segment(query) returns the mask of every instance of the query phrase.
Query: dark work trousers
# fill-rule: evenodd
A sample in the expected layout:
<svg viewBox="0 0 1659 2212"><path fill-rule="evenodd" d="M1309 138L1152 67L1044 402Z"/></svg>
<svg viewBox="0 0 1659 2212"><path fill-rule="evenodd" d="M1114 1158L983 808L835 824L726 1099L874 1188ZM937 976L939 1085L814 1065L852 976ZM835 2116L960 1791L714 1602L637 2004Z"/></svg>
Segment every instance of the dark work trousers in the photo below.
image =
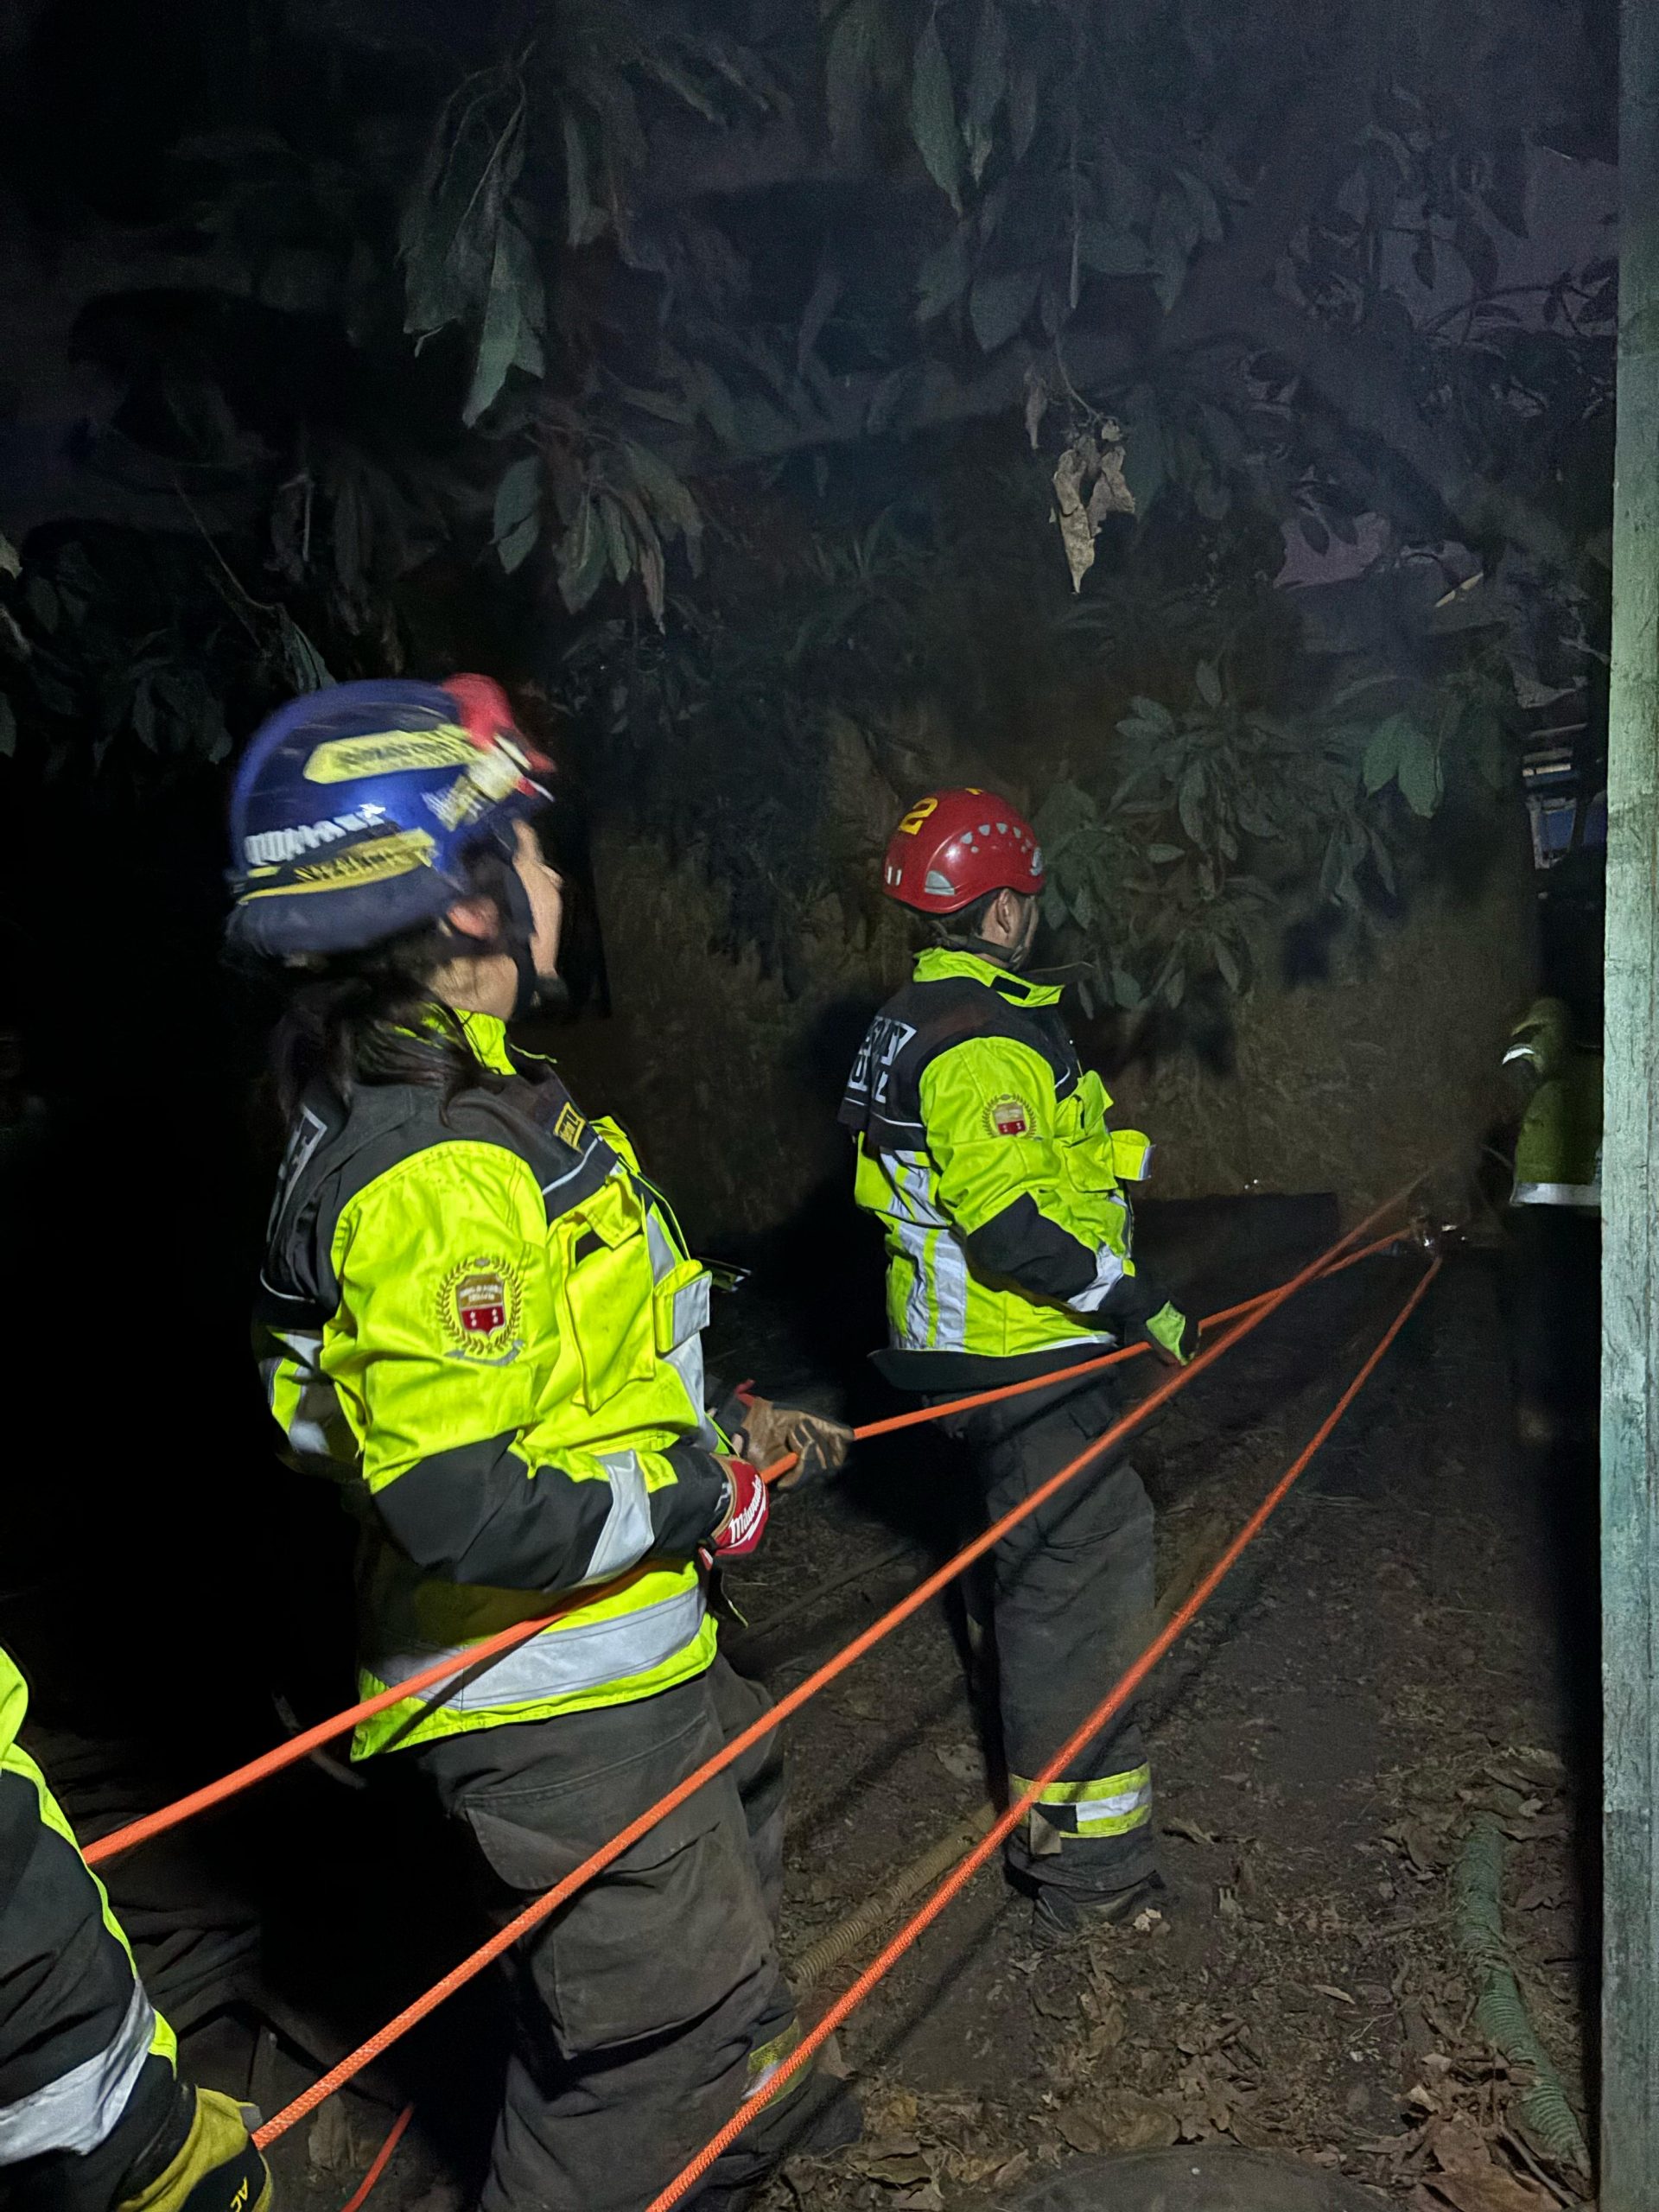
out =
<svg viewBox="0 0 1659 2212"><path fill-rule="evenodd" d="M1003 1748L1014 1792L1038 1774L1139 1652L1151 1634L1154 1602L1153 1517L1143 1484L1132 1465L1109 1453L1084 1470L998 1543L990 1556L991 1611ZM1007 1841L1008 1866L1025 1886L1050 1883L1088 1901L1143 1880L1154 1866L1150 1777L1139 1722L1132 1704L1090 1739ZM941 1427L964 1446L976 1478L981 1526L999 1518L1076 1456L1117 1418L1120 1401L1109 1377L1038 1391L943 1419Z"/></svg>
<svg viewBox="0 0 1659 2212"><path fill-rule="evenodd" d="M795 2015L775 1950L785 1784L776 1736L763 1740L628 1849L521 1942L512 1955L518 2029L480 2205L483 2212L639 2212L735 2110L766 2069L797 2041ZM512 1917L768 1707L767 1694L717 1659L704 1675L646 1700L469 1732L414 1750L448 1812L467 1823L482 1859L489 1907L498 1925ZM798 2075L710 2173L708 2185L723 2190L766 2171L795 2119Z"/></svg>

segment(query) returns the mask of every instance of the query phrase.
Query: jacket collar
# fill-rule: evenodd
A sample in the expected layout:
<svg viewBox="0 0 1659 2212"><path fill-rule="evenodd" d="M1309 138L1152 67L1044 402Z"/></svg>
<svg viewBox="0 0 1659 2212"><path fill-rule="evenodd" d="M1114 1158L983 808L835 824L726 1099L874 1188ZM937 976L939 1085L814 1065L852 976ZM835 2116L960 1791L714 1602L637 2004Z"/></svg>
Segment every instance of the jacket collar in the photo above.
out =
<svg viewBox="0 0 1659 2212"><path fill-rule="evenodd" d="M1037 983L976 954L944 947L931 947L918 957L913 980L921 982L960 976L986 986L1011 1004L1030 1007L1045 1007L1058 1005L1063 995L1063 985Z"/></svg>
<svg viewBox="0 0 1659 2212"><path fill-rule="evenodd" d="M500 1074L512 1075L518 1071L506 1040L505 1026L501 1019L489 1014L464 1009L459 1011L459 1018L473 1055L485 1066Z"/></svg>

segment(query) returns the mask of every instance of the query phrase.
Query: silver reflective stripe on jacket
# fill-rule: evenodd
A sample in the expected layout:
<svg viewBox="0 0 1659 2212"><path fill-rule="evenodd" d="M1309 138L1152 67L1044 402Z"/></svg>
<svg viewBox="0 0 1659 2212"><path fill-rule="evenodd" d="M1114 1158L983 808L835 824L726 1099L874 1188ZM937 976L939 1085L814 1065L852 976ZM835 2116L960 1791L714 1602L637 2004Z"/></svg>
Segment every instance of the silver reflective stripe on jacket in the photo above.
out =
<svg viewBox="0 0 1659 2212"><path fill-rule="evenodd" d="M1125 1275L1126 1270L1123 1257L1109 1245L1102 1244L1096 1250L1096 1269L1094 1279L1082 1290L1065 1301L1075 1310L1081 1312L1095 1312Z"/></svg>
<svg viewBox="0 0 1659 2212"><path fill-rule="evenodd" d="M1601 1202L1600 1183L1580 1184L1548 1181L1516 1182L1512 1195L1511 1203L1517 1205L1537 1205L1589 1209L1599 1209Z"/></svg>
<svg viewBox="0 0 1659 2212"><path fill-rule="evenodd" d="M142 1986L135 1983L132 1997L120 2028L106 2049L41 2088L0 2108L0 2167L58 2150L85 2155L104 2142L121 2120L146 2062L156 2029L156 2016Z"/></svg>
<svg viewBox="0 0 1659 2212"><path fill-rule="evenodd" d="M507 1705L537 1703L605 1687L663 1665L691 1642L701 1624L705 1606L700 1584L654 1605L616 1617L572 1626L556 1625L483 1665L477 1673L424 1693L433 1707L463 1712L498 1709ZM390 1688L448 1657L465 1662L467 1645L365 1660L366 1671Z"/></svg>
<svg viewBox="0 0 1659 2212"><path fill-rule="evenodd" d="M630 1449L598 1454L611 1486L612 1504L582 1580L583 1585L608 1580L636 1564L652 1548L654 1535L648 1490L638 1455Z"/></svg>
<svg viewBox="0 0 1659 2212"><path fill-rule="evenodd" d="M712 1452L724 1451L727 1444L709 1416L706 1405L707 1388L701 1336L709 1319L712 1279L706 1272L674 1294L671 1333L675 1341L658 1356L678 1375L698 1427L689 1440ZM647 1244L655 1282L661 1282L682 1259L653 1208L646 1216Z"/></svg>

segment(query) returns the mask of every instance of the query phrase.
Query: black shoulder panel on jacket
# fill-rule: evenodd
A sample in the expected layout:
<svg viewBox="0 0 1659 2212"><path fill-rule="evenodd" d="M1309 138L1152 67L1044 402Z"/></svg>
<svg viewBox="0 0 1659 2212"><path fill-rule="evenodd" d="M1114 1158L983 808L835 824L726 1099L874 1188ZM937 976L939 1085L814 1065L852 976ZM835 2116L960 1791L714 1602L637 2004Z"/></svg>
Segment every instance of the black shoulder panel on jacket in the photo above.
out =
<svg viewBox="0 0 1659 2212"><path fill-rule="evenodd" d="M1056 1097L1063 1100L1075 1087L1081 1074L1076 1050L1057 1008L1021 1006L971 976L956 976L909 983L891 999L872 1023L849 1077L838 1114L841 1123L864 1136L868 1149L884 1152L919 1150L925 1136L919 1095L922 1075L933 1058L972 1037L1005 1038L1039 1052L1054 1073Z"/></svg>
<svg viewBox="0 0 1659 2212"><path fill-rule="evenodd" d="M331 1259L334 1236L341 1212L358 1193L398 1163L425 1150L458 1141L495 1144L522 1157L536 1176L550 1220L590 1195L615 1169L618 1156L576 1109L563 1082L551 1073L537 1082L523 1077L493 1086L461 1090L446 1103L436 1091L415 1083L363 1086L346 1108L327 1090L315 1090L302 1103L283 1166L270 1223L263 1294L276 1310L288 1308L290 1321L303 1310L320 1325L339 1303Z"/></svg>

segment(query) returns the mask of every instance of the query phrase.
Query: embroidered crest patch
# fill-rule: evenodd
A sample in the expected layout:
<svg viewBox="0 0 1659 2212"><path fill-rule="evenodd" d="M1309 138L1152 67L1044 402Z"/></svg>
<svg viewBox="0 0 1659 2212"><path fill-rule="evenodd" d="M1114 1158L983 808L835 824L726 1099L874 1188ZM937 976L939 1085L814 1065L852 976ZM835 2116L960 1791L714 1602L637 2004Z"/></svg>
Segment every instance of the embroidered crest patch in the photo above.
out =
<svg viewBox="0 0 1659 2212"><path fill-rule="evenodd" d="M522 1306L521 1285L517 1273L505 1260L494 1255L480 1255L467 1259L446 1277L439 1296L439 1319L445 1333L459 1349L448 1356L501 1364L514 1357L522 1348L519 1325Z"/></svg>
<svg viewBox="0 0 1659 2212"><path fill-rule="evenodd" d="M987 1124L992 1135L999 1136L1015 1137L1027 1135L1030 1126L1030 1116L1026 1102L1016 1096L1008 1095L991 1102L986 1111Z"/></svg>

